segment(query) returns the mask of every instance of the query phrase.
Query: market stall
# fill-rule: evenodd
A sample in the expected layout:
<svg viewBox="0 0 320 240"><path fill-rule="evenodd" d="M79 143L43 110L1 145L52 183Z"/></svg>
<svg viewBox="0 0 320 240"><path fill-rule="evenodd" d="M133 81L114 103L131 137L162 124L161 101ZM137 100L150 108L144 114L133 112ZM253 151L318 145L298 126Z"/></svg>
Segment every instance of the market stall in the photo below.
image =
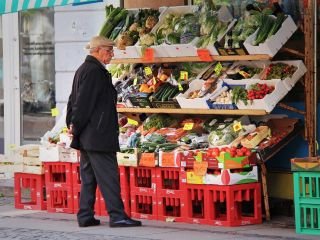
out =
<svg viewBox="0 0 320 240"><path fill-rule="evenodd" d="M247 9L246 13L235 18L232 11L224 6L216 6L209 1L204 1L198 5L167 7L156 9L124 9L106 6L106 23L102 23L100 34L116 41L115 58L108 67L118 94L118 106L121 150L118 154L123 195L127 213L139 218L229 226L235 226L262 223L262 204L266 219L270 220L265 162L304 131L311 156L316 155L316 87L314 71L316 65L311 53L316 49L310 28L312 20L311 1L305 7L305 55L298 51L283 47L298 28L291 16L281 12L277 7L260 6ZM79 191L70 190L80 186L77 153L64 147L71 141L67 133L61 133L62 127L46 136L45 146L40 147L39 160L43 162L50 196L63 191L65 201L73 197L73 201L62 207L49 198L48 207L49 211L75 212ZM280 102L304 76L305 77L306 111L296 109ZM274 108L278 106L303 114L306 120L304 124L300 120L281 115L271 115ZM57 173L68 175L65 185L59 185L59 179L51 180L50 176ZM284 49L291 57L279 58L278 52ZM100 214L105 213L100 204ZM316 228L320 228L318 217ZM305 56L305 61L300 60Z"/></svg>

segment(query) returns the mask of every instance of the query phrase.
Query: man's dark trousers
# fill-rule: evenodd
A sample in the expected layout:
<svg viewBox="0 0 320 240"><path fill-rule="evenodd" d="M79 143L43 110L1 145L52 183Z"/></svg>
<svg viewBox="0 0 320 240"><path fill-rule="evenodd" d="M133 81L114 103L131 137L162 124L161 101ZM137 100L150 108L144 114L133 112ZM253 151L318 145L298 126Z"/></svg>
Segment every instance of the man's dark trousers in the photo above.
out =
<svg viewBox="0 0 320 240"><path fill-rule="evenodd" d="M116 221L125 217L124 208L121 196L121 191L120 187L118 165L116 157L116 153L110 152L101 152L81 150L80 169L81 183L80 204L80 208L77 215L78 221L80 223L85 223L93 218L94 214L94 207L97 183L105 200L107 209L110 216L110 221Z"/></svg>

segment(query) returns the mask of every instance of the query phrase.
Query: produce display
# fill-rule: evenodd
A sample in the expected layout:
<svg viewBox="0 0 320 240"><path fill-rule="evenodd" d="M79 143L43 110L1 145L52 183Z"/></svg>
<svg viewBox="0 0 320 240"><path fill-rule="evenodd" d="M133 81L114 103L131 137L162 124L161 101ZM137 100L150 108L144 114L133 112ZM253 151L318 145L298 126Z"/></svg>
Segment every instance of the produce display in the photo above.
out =
<svg viewBox="0 0 320 240"><path fill-rule="evenodd" d="M282 63L274 63L276 64L271 64L266 68L265 69L263 74L261 78L262 80L281 79L289 78L293 76L297 69L295 66Z"/></svg>
<svg viewBox="0 0 320 240"><path fill-rule="evenodd" d="M106 18L104 23L100 31L99 35L104 36L111 39L116 41L116 45L118 49L123 50L128 46L133 46L142 36L145 40L145 35L149 33L156 24L158 20L160 13L158 10L150 9L140 9L136 14L125 9L119 8L120 7L115 8L111 5L107 5L105 9L106 13Z"/></svg>
<svg viewBox="0 0 320 240"><path fill-rule="evenodd" d="M123 153L132 153L132 148L137 148L140 153L180 152L191 153L191 160L200 151L205 159L216 159L220 161L223 156L227 158L234 159L254 156L256 151L269 149L284 139L293 131L298 120L286 118L271 119L264 121L259 120L259 126L256 125L253 117L252 121L248 116L227 118L217 117L212 117L192 118L183 116L174 118L169 115L152 114L143 121L134 121L125 117L119 118L120 131L121 133L119 137L121 145L121 149ZM183 154L187 157L189 155Z"/></svg>

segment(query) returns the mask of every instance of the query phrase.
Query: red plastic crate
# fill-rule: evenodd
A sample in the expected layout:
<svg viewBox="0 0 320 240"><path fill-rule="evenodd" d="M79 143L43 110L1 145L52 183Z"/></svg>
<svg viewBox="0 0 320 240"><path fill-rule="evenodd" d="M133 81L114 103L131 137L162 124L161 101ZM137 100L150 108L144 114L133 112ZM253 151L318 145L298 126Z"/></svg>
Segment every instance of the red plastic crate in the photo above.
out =
<svg viewBox="0 0 320 240"><path fill-rule="evenodd" d="M158 167L160 168L156 168L156 184L157 196L167 196L182 197L180 196L185 194L180 192L185 190L183 186L186 184L182 182L180 168L166 168Z"/></svg>
<svg viewBox="0 0 320 240"><path fill-rule="evenodd" d="M51 188L47 186L46 188L47 194L47 211L49 212L56 213L72 213L74 212L73 205L74 200L73 199L73 191L72 187L64 188Z"/></svg>
<svg viewBox="0 0 320 240"><path fill-rule="evenodd" d="M209 224L208 207L208 194L207 187L206 185L202 185L186 184L185 187L186 191L185 194L185 203L183 207L184 209L184 213L185 221L189 223L205 224Z"/></svg>
<svg viewBox="0 0 320 240"><path fill-rule="evenodd" d="M151 195L156 196L156 168L152 167L130 167L130 190L131 194L133 193L138 194L143 193Z"/></svg>
<svg viewBox="0 0 320 240"><path fill-rule="evenodd" d="M158 220L166 221L171 222L184 222L186 221L185 214L184 210L185 200L184 196L179 197L175 196L158 196L157 198L157 202Z"/></svg>
<svg viewBox="0 0 320 240"><path fill-rule="evenodd" d="M126 213L130 218L131 215L130 200L129 195L125 195L121 193L121 197L124 205L124 209ZM99 191L100 213L100 215L103 216L107 216L109 215L107 211L105 202L101 192Z"/></svg>
<svg viewBox="0 0 320 240"><path fill-rule="evenodd" d="M158 219L157 204L157 200L155 195L154 194L142 193L131 193L131 217L136 218L152 220L156 220Z"/></svg>
<svg viewBox="0 0 320 240"><path fill-rule="evenodd" d="M73 210L76 215L79 209L80 199L80 188L73 188ZM98 216L101 215L100 208L100 196L98 191L96 191L96 200L94 208L95 214L96 215Z"/></svg>
<svg viewBox="0 0 320 240"><path fill-rule="evenodd" d="M14 190L15 204L15 208L19 209L42 210L47 210L47 204L45 196L45 179L44 175L31 174L25 173L14 173ZM25 188L30 192L30 198L25 202L22 198L22 194Z"/></svg>
<svg viewBox="0 0 320 240"><path fill-rule="evenodd" d="M261 188L260 183L254 183L250 184L233 185L227 186L208 185L208 207L207 207L210 224L214 225L223 226L237 226L254 224L258 224L262 223L261 202Z"/></svg>
<svg viewBox="0 0 320 240"><path fill-rule="evenodd" d="M72 163L72 183L74 187L80 188L81 184L80 169L80 163Z"/></svg>
<svg viewBox="0 0 320 240"><path fill-rule="evenodd" d="M66 162L46 162L44 163L45 171L45 176L46 186L50 188L70 188L74 185L72 185L73 181L72 176L72 163Z"/></svg>

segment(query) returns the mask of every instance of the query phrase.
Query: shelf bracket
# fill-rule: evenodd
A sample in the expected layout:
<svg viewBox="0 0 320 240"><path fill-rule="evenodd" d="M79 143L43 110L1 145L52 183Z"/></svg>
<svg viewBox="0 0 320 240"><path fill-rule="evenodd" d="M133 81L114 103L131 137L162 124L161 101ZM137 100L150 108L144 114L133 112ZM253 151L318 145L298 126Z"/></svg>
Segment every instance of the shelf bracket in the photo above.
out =
<svg viewBox="0 0 320 240"><path fill-rule="evenodd" d="M306 115L306 112L290 106L286 104L282 103L278 103L278 106L282 108L293 112L298 113L302 115Z"/></svg>
<svg viewBox="0 0 320 240"><path fill-rule="evenodd" d="M289 48L282 48L281 50L282 52L286 52L297 56L303 58L305 57L305 54L296 50Z"/></svg>

